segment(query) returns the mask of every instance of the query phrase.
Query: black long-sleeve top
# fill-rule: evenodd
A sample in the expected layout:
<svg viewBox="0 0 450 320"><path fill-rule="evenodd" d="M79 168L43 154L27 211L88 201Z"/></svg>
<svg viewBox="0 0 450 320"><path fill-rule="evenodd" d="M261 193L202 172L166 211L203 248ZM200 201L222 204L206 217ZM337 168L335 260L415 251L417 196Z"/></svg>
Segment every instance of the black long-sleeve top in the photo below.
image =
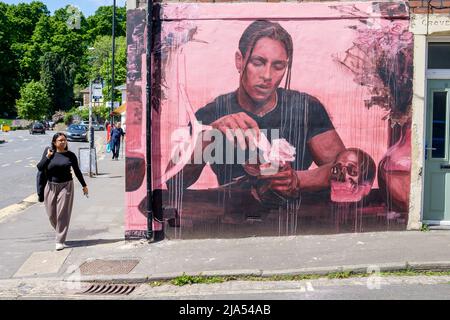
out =
<svg viewBox="0 0 450 320"><path fill-rule="evenodd" d="M77 178L83 187L85 187L86 183L81 172L79 168L77 156L73 152L69 151L64 152L60 153L55 151L53 155L48 160L47 156L47 152L48 148L46 148L43 155L41 161L36 165L40 171L47 169L47 173L48 181L56 183L60 183L67 182L73 180L71 170L72 167Z"/></svg>

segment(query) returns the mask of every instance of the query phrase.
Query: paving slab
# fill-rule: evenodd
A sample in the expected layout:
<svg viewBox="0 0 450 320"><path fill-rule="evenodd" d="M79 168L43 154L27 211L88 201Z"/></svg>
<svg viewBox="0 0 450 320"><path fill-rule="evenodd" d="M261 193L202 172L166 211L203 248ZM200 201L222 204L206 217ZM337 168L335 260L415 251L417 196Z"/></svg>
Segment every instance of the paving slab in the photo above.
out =
<svg viewBox="0 0 450 320"><path fill-rule="evenodd" d="M70 249L59 251L54 251L34 252L25 262L14 275L15 278L53 274L57 274L59 270L64 263L71 251Z"/></svg>

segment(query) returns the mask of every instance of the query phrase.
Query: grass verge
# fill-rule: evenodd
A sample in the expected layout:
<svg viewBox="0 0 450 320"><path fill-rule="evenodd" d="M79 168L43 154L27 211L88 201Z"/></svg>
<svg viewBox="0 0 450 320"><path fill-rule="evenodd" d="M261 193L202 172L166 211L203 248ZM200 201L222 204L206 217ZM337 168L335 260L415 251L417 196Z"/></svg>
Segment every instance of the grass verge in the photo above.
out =
<svg viewBox="0 0 450 320"><path fill-rule="evenodd" d="M330 273L326 275L311 274L289 275L280 275L267 277L257 276L204 276L200 275L194 276L184 274L181 276L169 280L153 281L147 284L153 287L169 284L180 286L195 284L202 284L221 283L229 281L291 281L312 280L324 278L333 279L360 278L368 277L372 274L366 273L357 273L350 271L346 271L344 272ZM446 271L421 271L406 269L407 270L388 272L381 272L377 275L382 277L395 276L450 276L450 270Z"/></svg>

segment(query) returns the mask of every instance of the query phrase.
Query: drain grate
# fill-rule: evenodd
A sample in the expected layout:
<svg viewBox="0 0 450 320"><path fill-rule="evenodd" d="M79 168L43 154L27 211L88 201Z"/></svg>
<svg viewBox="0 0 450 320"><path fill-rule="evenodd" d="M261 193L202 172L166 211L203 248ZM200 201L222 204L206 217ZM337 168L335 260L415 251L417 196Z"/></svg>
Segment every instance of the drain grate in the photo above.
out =
<svg viewBox="0 0 450 320"><path fill-rule="evenodd" d="M139 262L139 260L104 260L96 259L96 260L84 262L80 267L80 273L83 275L109 275L128 274Z"/></svg>
<svg viewBox="0 0 450 320"><path fill-rule="evenodd" d="M135 289L137 285L125 284L92 284L88 289L78 294L95 295L128 295L132 293Z"/></svg>

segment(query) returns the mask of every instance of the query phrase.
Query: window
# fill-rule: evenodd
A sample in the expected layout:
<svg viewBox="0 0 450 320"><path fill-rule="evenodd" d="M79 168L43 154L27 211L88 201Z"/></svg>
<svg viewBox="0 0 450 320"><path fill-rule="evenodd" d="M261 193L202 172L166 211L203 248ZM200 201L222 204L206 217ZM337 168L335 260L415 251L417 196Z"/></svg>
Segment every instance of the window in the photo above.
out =
<svg viewBox="0 0 450 320"><path fill-rule="evenodd" d="M428 69L450 69L450 42L430 42L428 45Z"/></svg>

